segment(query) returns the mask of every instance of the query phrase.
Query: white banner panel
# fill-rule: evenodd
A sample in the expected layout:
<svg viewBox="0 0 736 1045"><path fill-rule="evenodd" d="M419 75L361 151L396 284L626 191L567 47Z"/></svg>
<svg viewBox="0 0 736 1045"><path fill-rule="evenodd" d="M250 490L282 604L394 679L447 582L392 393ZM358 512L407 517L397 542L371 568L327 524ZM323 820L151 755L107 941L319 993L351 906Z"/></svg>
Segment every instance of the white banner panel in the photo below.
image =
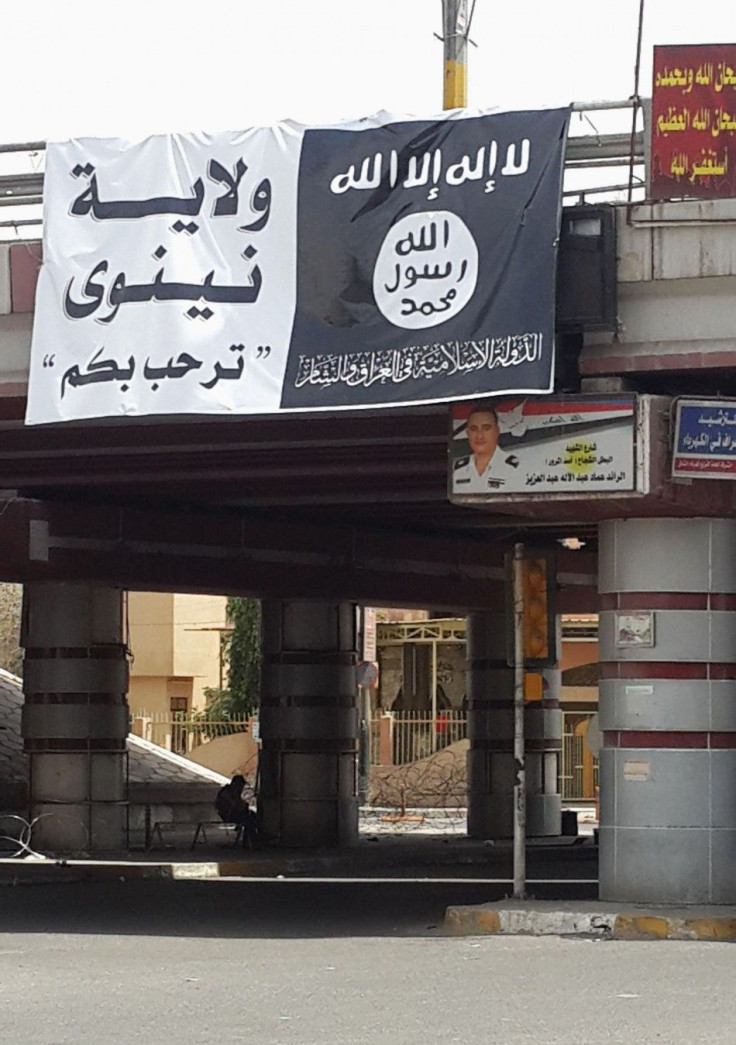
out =
<svg viewBox="0 0 736 1045"><path fill-rule="evenodd" d="M76 140L48 146L45 185L44 262L39 282L31 359L27 424L100 417L207 413L252 414L434 402L509 391L548 391L552 381L556 247L567 110L475 115L465 113L421 121L386 114L337 127L306 129L293 124L229 134L156 136L136 144L115 140Z"/></svg>
<svg viewBox="0 0 736 1045"><path fill-rule="evenodd" d="M280 135L261 130L240 135L153 137L131 148L118 141L69 142L48 147L45 186L44 260L37 293L27 419L29 423L82 417L210 412L265 413L278 410L295 306L297 176L302 133L284 128Z"/></svg>

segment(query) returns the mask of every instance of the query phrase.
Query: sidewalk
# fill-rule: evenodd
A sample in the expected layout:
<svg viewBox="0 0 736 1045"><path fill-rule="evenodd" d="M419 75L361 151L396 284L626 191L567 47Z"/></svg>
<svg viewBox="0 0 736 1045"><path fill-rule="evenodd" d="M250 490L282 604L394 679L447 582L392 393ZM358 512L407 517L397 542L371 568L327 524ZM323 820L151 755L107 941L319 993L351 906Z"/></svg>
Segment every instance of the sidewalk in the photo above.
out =
<svg viewBox="0 0 736 1045"><path fill-rule="evenodd" d="M457 877L510 882L512 874L512 843L469 839L466 835L421 831L364 833L356 845L335 849L268 849L249 851L234 847L226 832L219 838L208 837L208 843L191 850L192 830L190 826L167 836L167 847L116 854L104 859L0 858L0 883L148 878L193 879L198 878L304 876L342 878L378 877L441 878ZM584 882L588 896L597 878L597 850L591 839L555 838L528 844L529 878Z"/></svg>
<svg viewBox="0 0 736 1045"><path fill-rule="evenodd" d="M597 901L576 901L572 903L509 900L481 905L447 907L444 924L445 932L455 936L471 936L484 935L579 936L626 940L699 940L722 941L736 940L736 910L731 906L697 905L682 907L671 905L646 905Z"/></svg>

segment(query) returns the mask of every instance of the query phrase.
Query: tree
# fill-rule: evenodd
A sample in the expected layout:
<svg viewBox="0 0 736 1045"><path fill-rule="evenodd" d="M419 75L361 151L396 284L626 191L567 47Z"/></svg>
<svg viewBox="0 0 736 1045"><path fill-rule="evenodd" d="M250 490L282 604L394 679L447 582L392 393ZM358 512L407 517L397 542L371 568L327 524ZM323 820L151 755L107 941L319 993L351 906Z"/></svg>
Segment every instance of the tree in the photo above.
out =
<svg viewBox="0 0 736 1045"><path fill-rule="evenodd" d="M227 669L227 687L223 689L206 689L207 702L202 718L210 722L247 719L257 710L259 702L261 654L261 605L259 600L241 597L232 597L227 600L226 617L232 627L231 631L223 635L222 657Z"/></svg>
<svg viewBox="0 0 736 1045"><path fill-rule="evenodd" d="M238 597L228 598L226 616L233 627L230 637L228 656L228 686L233 704L247 716L257 709L259 701L261 657L261 602L257 599Z"/></svg>
<svg viewBox="0 0 736 1045"><path fill-rule="evenodd" d="M20 646L20 627L22 603L22 586L18 584L0 583L0 667L13 674L20 675L22 671L23 652Z"/></svg>

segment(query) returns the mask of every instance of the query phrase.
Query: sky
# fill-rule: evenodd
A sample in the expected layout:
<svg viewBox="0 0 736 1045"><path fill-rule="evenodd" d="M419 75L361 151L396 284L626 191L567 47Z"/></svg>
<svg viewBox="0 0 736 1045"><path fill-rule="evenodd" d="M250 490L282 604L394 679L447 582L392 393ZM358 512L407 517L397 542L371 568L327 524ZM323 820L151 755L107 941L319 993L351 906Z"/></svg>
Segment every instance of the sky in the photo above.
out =
<svg viewBox="0 0 736 1045"><path fill-rule="evenodd" d="M442 45L433 35L441 32L441 0L225 0L199 5L187 0L129 0L116 4L86 0L37 0L32 8L7 0L0 0L2 35L0 69L0 143L88 136L141 137L156 132L235 130L291 118L306 123L329 123L381 110L426 116L440 111L442 102ZM598 99L624 99L633 93L638 0L477 0L471 34L477 46L469 50L469 107L481 109L542 107ZM641 93L650 94L652 44L657 43L736 42L736 11L731 0L646 0Z"/></svg>

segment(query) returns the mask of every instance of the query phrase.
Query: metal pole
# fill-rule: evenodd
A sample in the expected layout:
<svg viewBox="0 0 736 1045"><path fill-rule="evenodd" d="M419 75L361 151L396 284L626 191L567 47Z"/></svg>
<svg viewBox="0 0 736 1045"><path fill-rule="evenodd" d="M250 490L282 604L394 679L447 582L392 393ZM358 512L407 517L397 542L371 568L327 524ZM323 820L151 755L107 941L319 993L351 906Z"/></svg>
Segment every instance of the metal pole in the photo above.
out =
<svg viewBox="0 0 736 1045"><path fill-rule="evenodd" d="M437 749L437 715L438 711L437 706L437 640L433 639L431 645L431 696L432 718L432 750L434 753Z"/></svg>
<svg viewBox="0 0 736 1045"><path fill-rule="evenodd" d="M639 82L641 59L644 12L645 0L640 0L639 11L635 66L634 73L634 90L632 98L634 104L632 114L631 143L631 155L629 173L629 182L628 203L631 208L633 194L634 180L634 144L636 133L636 127L637 115L640 102L639 93Z"/></svg>
<svg viewBox="0 0 736 1045"><path fill-rule="evenodd" d="M46 146L46 141L31 142L0 145L0 154L19 152L36 152L44 150Z"/></svg>
<svg viewBox="0 0 736 1045"><path fill-rule="evenodd" d="M369 769L367 750L368 735L370 727L366 714L366 687L357 679L357 669L356 674L359 728L357 760L358 778L358 798L360 807L366 805L368 787L367 780ZM357 648L359 652L358 658L361 662L365 661L365 611L364 607L356 605L354 611L355 615Z"/></svg>
<svg viewBox="0 0 736 1045"><path fill-rule="evenodd" d="M514 823L513 854L514 898L521 899L525 898L526 868L526 805L524 715L524 580L523 565L524 545L518 542L514 547L513 570L514 647L514 757L516 773L514 792Z"/></svg>
<svg viewBox="0 0 736 1045"><path fill-rule="evenodd" d="M443 108L448 109L461 108L467 106L467 44L468 22L468 0L443 0L444 85Z"/></svg>
<svg viewBox="0 0 736 1045"><path fill-rule="evenodd" d="M365 686L359 686L360 725L359 744L359 803L363 806L368 804L370 796L371 746L372 735L371 692L370 688Z"/></svg>

